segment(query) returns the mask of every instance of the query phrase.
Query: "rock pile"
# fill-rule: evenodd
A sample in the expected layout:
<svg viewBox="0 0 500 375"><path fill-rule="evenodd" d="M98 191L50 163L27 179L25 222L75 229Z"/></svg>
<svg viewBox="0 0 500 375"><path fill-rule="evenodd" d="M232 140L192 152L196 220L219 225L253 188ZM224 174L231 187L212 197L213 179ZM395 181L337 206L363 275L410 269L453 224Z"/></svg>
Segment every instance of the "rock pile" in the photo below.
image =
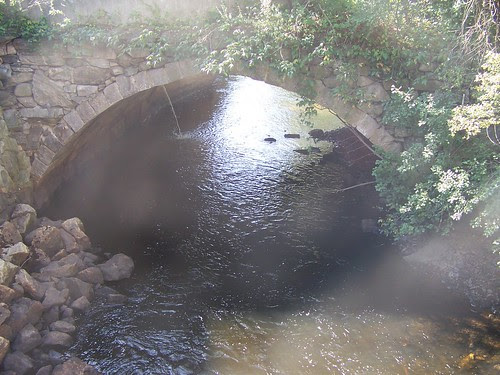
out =
<svg viewBox="0 0 500 375"><path fill-rule="evenodd" d="M133 260L124 254L117 254L106 260L99 253L99 249L93 248L80 219L74 218L63 221L53 221L46 218L38 218L35 209L25 204L17 204L8 218L0 227L0 332L0 362L5 374L17 375L32 374L56 374L60 375L97 374L96 370L76 358L65 361L63 351L72 345L75 328L75 315L86 312L95 295L104 296L109 303L123 303L127 298L111 288L102 286L105 281L115 281L129 278L134 268Z"/></svg>

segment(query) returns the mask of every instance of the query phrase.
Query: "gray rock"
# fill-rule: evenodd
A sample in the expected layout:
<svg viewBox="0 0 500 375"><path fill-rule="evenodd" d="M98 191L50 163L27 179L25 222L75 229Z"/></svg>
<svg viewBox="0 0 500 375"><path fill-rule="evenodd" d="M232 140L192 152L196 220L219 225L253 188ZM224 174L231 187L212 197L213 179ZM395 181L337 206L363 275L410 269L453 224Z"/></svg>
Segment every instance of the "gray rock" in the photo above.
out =
<svg viewBox="0 0 500 375"><path fill-rule="evenodd" d="M47 107L63 107L70 108L72 105L72 103L68 97L68 95L64 92L63 88L50 79L44 75L41 71L37 70L34 75L33 80L33 86L32 90L34 99L40 106Z"/></svg>
<svg viewBox="0 0 500 375"><path fill-rule="evenodd" d="M75 325L65 321L60 320L50 324L50 329L53 331L57 331L69 334L73 333L77 330L76 329Z"/></svg>
<svg viewBox="0 0 500 375"><path fill-rule="evenodd" d="M20 269L15 278L16 282L22 286L25 292L33 298L37 300L41 300L45 294L45 290L40 283L36 280L24 270Z"/></svg>
<svg viewBox="0 0 500 375"><path fill-rule="evenodd" d="M43 321L45 325L47 325L55 322L59 320L60 316L60 307L58 306L53 306L47 311L43 314Z"/></svg>
<svg viewBox="0 0 500 375"><path fill-rule="evenodd" d="M0 259L0 283L3 285L8 286L12 283L13 279L19 268L18 266L13 264L9 262L7 262L2 259Z"/></svg>
<svg viewBox="0 0 500 375"><path fill-rule="evenodd" d="M12 345L13 351L19 351L23 353L27 353L40 345L42 341L42 338L38 330L31 324L27 324L19 333L16 338Z"/></svg>
<svg viewBox="0 0 500 375"><path fill-rule="evenodd" d="M58 261L64 258L70 254L65 250L67 249L62 249L64 250L61 250L52 257L53 262L54 261ZM60 232L64 232L62 229Z"/></svg>
<svg viewBox="0 0 500 375"><path fill-rule="evenodd" d="M14 333L11 326L7 324L3 324L1 325L0 326L0 337L8 340L12 340L14 337Z"/></svg>
<svg viewBox="0 0 500 375"><path fill-rule="evenodd" d="M60 281L65 285L65 287L69 290L71 299L76 300L84 295L90 302L94 296L94 292L93 287L91 284L81 280L77 278L65 278Z"/></svg>
<svg viewBox="0 0 500 375"><path fill-rule="evenodd" d="M23 375L28 374L34 370L34 366L32 361L30 357L21 352L17 351L17 352L7 354L4 360L3 365L5 370L9 370L13 371L18 375Z"/></svg>
<svg viewBox="0 0 500 375"><path fill-rule="evenodd" d="M379 102L388 100L390 98L388 94L385 90L382 84L378 83L374 83L369 85L362 88L365 96L368 100L379 101Z"/></svg>
<svg viewBox="0 0 500 375"><path fill-rule="evenodd" d="M76 240L71 234L67 232L63 229L59 230L65 246L66 251L69 253L76 253L80 251L81 251L81 249Z"/></svg>
<svg viewBox="0 0 500 375"><path fill-rule="evenodd" d="M53 287L52 287L46 290L45 297L42 303L43 307L47 310L54 306L60 306L64 304L65 304L68 299L69 295L69 290L64 288L61 292Z"/></svg>
<svg viewBox="0 0 500 375"><path fill-rule="evenodd" d="M17 85L14 91L14 95L15 95L18 97L28 97L32 96L32 87L30 83L21 83Z"/></svg>
<svg viewBox="0 0 500 375"><path fill-rule="evenodd" d="M50 226L43 226L43 227L36 229L34 234L30 233L31 241L31 246L42 250L50 257L54 256L59 251L64 248L64 243L61 236L60 231L56 227Z"/></svg>
<svg viewBox="0 0 500 375"><path fill-rule="evenodd" d="M0 363L2 363L6 355L9 350L10 346L10 342L9 340L5 338L0 336Z"/></svg>
<svg viewBox="0 0 500 375"><path fill-rule="evenodd" d="M73 317L74 316L74 312L72 308L66 306L62 306L61 309L61 318L64 319L68 319Z"/></svg>
<svg viewBox="0 0 500 375"><path fill-rule="evenodd" d="M88 250L91 246L90 238L84 233L84 227L82 221L78 218L72 218L67 220L62 223L62 228L74 237L80 247L82 251Z"/></svg>
<svg viewBox="0 0 500 375"><path fill-rule="evenodd" d="M88 300L85 296L83 296L71 303L71 308L78 311L82 312L87 310L90 306L90 302Z"/></svg>
<svg viewBox="0 0 500 375"><path fill-rule="evenodd" d="M54 350L50 350L49 353L49 360L51 364L55 366L64 362L64 355Z"/></svg>
<svg viewBox="0 0 500 375"><path fill-rule="evenodd" d="M108 303L113 304L122 304L126 302L127 301L127 297L125 295L119 294L109 294L107 298Z"/></svg>
<svg viewBox="0 0 500 375"><path fill-rule="evenodd" d="M100 373L91 366L77 358L72 358L62 364L58 365L53 371L52 375L99 375Z"/></svg>
<svg viewBox="0 0 500 375"><path fill-rule="evenodd" d="M34 325L39 321L42 315L43 311L43 306L39 301L35 301L28 298L21 298L14 302L11 306L11 315L6 323L11 326L13 333L16 334L27 324L30 323Z"/></svg>
<svg viewBox="0 0 500 375"><path fill-rule="evenodd" d="M44 251L40 249L36 248L32 248L31 251L31 256L28 261L25 267L32 272L37 272L39 271L50 264L50 259Z"/></svg>
<svg viewBox="0 0 500 375"><path fill-rule="evenodd" d="M80 279L86 282L93 284L103 284L104 280L102 272L99 267L90 267L88 268L83 270L78 273L77 276Z"/></svg>
<svg viewBox="0 0 500 375"><path fill-rule="evenodd" d="M55 277L71 277L76 275L80 271L85 268L82 260L75 254L71 254L58 261L52 262L47 266L41 269L40 273L47 275Z"/></svg>
<svg viewBox="0 0 500 375"><path fill-rule="evenodd" d="M119 294L115 289L105 286L99 287L101 288L96 289L96 295L100 297L106 297L111 294Z"/></svg>
<svg viewBox="0 0 500 375"><path fill-rule="evenodd" d="M2 285L0 285L0 303L4 303L8 304L17 297L17 295L16 291L6 286Z"/></svg>
<svg viewBox="0 0 500 375"><path fill-rule="evenodd" d="M36 212L34 208L26 204L17 204L11 216L11 220L21 234L23 234L33 226L35 222L36 218Z"/></svg>
<svg viewBox="0 0 500 375"><path fill-rule="evenodd" d="M74 68L73 73L73 83L80 84L94 85L95 84L97 85L104 82L111 75L109 70L96 67L88 66L83 66Z"/></svg>
<svg viewBox="0 0 500 375"><path fill-rule="evenodd" d="M50 331L44 336L43 341L43 345L47 347L56 348L67 348L71 346L73 342L73 338L66 333L57 331Z"/></svg>
<svg viewBox="0 0 500 375"><path fill-rule="evenodd" d="M6 247L23 241L21 235L16 227L12 222L6 221L0 227L0 247Z"/></svg>
<svg viewBox="0 0 500 375"><path fill-rule="evenodd" d="M134 263L132 259L124 254L115 254L111 259L104 263L99 265L98 266L102 272L105 281L115 281L125 279L130 277L133 271L134 267Z"/></svg>
<svg viewBox="0 0 500 375"><path fill-rule="evenodd" d="M18 243L7 248L3 250L2 258L4 261L12 263L19 266L23 264L25 260L30 256L30 252L27 246L23 242L18 242Z"/></svg>
<svg viewBox="0 0 500 375"><path fill-rule="evenodd" d="M51 365L46 365L48 366L41 367L37 372L35 375L50 375L52 374L53 366Z"/></svg>
<svg viewBox="0 0 500 375"><path fill-rule="evenodd" d="M4 304L1 304L0 307L0 325L2 324L10 317L11 313L9 309L8 310L8 305Z"/></svg>

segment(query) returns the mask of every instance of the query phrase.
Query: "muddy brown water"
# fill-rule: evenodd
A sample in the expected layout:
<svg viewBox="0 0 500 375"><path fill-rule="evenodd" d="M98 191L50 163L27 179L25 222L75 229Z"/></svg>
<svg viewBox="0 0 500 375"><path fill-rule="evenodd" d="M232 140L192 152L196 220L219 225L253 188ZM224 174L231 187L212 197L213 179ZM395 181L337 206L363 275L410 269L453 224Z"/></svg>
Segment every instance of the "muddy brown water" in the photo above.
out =
<svg viewBox="0 0 500 375"><path fill-rule="evenodd" d="M111 305L99 300L80 318L76 342L69 352L89 362L105 374L421 374L488 373L493 370L499 345L495 316L480 316L465 300L441 286L412 272L385 238L361 231L361 219L378 217L376 194L370 186L339 193L352 179L353 172L342 162L321 163L321 157L331 146L327 143L316 143L306 135L310 129L300 123L294 94L247 78L235 77L173 99L182 134L172 134L176 127L170 107L151 100L157 107L146 119L115 117L132 111L146 97L117 106L113 116L105 113L92 126L104 128L61 170L65 178L41 212L52 218L81 217L95 245L109 252L126 252L134 258L137 267L132 279L111 285L130 298L124 305ZM333 118L321 113L316 125L327 130L340 126ZM321 150L303 156L294 149ZM285 133L301 134L301 138L284 138ZM276 138L276 143L264 142L266 137Z"/></svg>

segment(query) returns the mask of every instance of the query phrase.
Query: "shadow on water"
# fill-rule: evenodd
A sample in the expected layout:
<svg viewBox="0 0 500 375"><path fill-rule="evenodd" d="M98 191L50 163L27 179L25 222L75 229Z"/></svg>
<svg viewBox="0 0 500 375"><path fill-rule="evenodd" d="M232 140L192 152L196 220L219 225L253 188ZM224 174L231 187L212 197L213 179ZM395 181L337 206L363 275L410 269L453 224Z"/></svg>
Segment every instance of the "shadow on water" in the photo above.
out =
<svg viewBox="0 0 500 375"><path fill-rule="evenodd" d="M78 339L71 351L107 374L176 374L325 373L360 374L453 373L456 360L466 349L461 341L445 345L458 330L449 320L468 317L468 304L431 280L423 280L410 270L382 236L361 232L361 219L378 217L376 194L370 186L338 194L352 172L340 163L320 163L321 154L300 155L292 150L315 146L327 153L329 144L317 144L306 135L310 129L300 123L292 94L250 79L233 78L174 100L183 135L174 137L171 107L159 105L158 96L150 96L150 105L141 111L154 113L146 122L119 117L123 113L145 103L130 101L101 116L92 126L101 129L113 129L119 122L121 131L100 132L98 137L88 137L86 146L64 166L65 182L55 191L42 213L52 218L81 217L92 240L106 251L130 253L137 265L132 279L111 286L130 297L125 305L110 305L99 300L80 321ZM284 139L286 133L301 134L300 139ZM273 136L277 141L271 145L262 139ZM333 117L322 120L335 128Z"/></svg>

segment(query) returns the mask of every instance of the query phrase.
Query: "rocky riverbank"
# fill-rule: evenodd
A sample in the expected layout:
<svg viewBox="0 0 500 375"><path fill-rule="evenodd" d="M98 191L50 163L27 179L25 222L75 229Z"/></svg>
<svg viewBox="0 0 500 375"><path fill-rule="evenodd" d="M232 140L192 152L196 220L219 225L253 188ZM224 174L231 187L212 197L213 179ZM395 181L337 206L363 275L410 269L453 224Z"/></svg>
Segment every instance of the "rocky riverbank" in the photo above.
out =
<svg viewBox="0 0 500 375"><path fill-rule="evenodd" d="M107 303L123 303L127 298L103 284L108 281L116 281L128 278L134 270L134 264L131 258L123 254L109 255L101 254L100 249L93 247L80 219L74 218L63 221L53 221L47 218L38 218L35 209L25 204L18 204L5 214L0 229L0 340L0 359L2 374L17 375L31 374L42 375L55 374L59 375L98 374L95 369L76 358L69 358L64 352L73 344L73 336L76 332L75 319L79 314L84 314L93 299L99 296L106 299Z"/></svg>

